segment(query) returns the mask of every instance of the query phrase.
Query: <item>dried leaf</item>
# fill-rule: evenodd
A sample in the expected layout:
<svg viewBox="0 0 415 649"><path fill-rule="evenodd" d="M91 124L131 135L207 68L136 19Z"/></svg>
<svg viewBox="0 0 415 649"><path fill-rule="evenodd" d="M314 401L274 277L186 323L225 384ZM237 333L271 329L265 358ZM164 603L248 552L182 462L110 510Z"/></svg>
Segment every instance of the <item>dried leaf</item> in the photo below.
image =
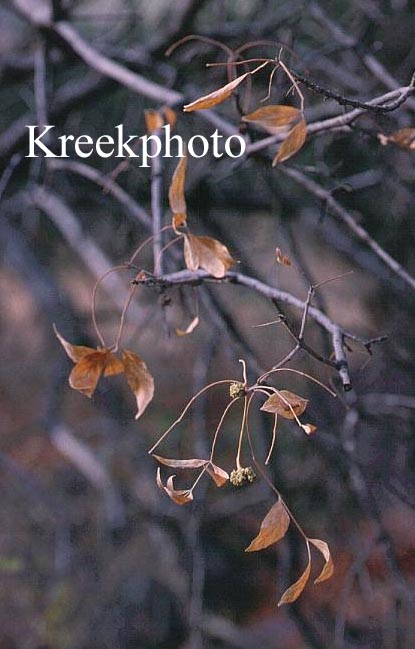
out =
<svg viewBox="0 0 415 649"><path fill-rule="evenodd" d="M292 603L292 602L296 601L303 591L309 579L311 570L311 561L309 557L307 566L304 572L299 579L286 590L283 594L278 603L278 607L284 604Z"/></svg>
<svg viewBox="0 0 415 649"><path fill-rule="evenodd" d="M404 149L411 151L415 150L415 128L405 127L397 131L390 135L379 134L378 137L382 145L385 145L391 142Z"/></svg>
<svg viewBox="0 0 415 649"><path fill-rule="evenodd" d="M184 112L189 112L197 110L207 109L221 103L231 96L233 92L251 73L247 72L233 80L224 86L182 107Z"/></svg>
<svg viewBox="0 0 415 649"><path fill-rule="evenodd" d="M163 485L161 478L160 471L158 467L156 479L158 487L167 493L167 494L176 504L183 505L188 503L193 500L193 495L190 490L174 490L173 480L174 476L171 476L168 478L167 485Z"/></svg>
<svg viewBox="0 0 415 649"><path fill-rule="evenodd" d="M65 351L71 360L75 363L79 362L83 358L87 355L91 353L96 352L96 349L84 346L73 345L64 339L58 331L55 325L53 325L54 332Z"/></svg>
<svg viewBox="0 0 415 649"><path fill-rule="evenodd" d="M327 543L321 540L317 539L310 539L309 540L322 554L325 560L325 564L321 572L318 576L314 581L314 585L328 580L333 574L334 570L334 565L332 560L330 551Z"/></svg>
<svg viewBox="0 0 415 649"><path fill-rule="evenodd" d="M211 462L209 462L206 468L207 472L214 481L217 487L222 487L229 480L229 476L227 472Z"/></svg>
<svg viewBox="0 0 415 649"><path fill-rule="evenodd" d="M273 161L272 166L276 166L276 164L283 162L295 155L303 146L307 135L307 126L305 121L303 118L290 132L287 137L283 142L278 152Z"/></svg>
<svg viewBox="0 0 415 649"><path fill-rule="evenodd" d="M295 419L295 416L300 416L306 409L308 402L309 401L292 392L286 390L282 390L271 395L260 409L266 412L276 413L288 419Z"/></svg>
<svg viewBox="0 0 415 649"><path fill-rule="evenodd" d="M277 263L278 263L285 266L291 266L291 262L290 258L286 255L282 253L281 249L277 246L275 250L276 255L276 259Z"/></svg>
<svg viewBox="0 0 415 649"><path fill-rule="evenodd" d="M72 388L91 398L95 391L98 381L103 374L109 358L112 354L106 349L100 350L93 350L83 357L74 367L69 377L69 383Z"/></svg>
<svg viewBox="0 0 415 649"><path fill-rule="evenodd" d="M282 131L284 127L291 126L301 117L301 111L295 107L284 105L269 105L258 109L257 110L242 117L242 121L255 124L256 125L271 133L277 133Z"/></svg>
<svg viewBox="0 0 415 649"><path fill-rule="evenodd" d="M187 214L185 213L178 213L173 215L172 222L173 230L177 233L178 229L185 226L187 221Z"/></svg>
<svg viewBox="0 0 415 649"><path fill-rule="evenodd" d="M215 277L219 278L223 277L228 269L236 262L231 256L227 247L214 238L203 236L196 236L189 233L184 238L184 255L187 268L192 271L196 271L199 267L205 270Z"/></svg>
<svg viewBox="0 0 415 649"><path fill-rule="evenodd" d="M260 531L258 535L257 535L246 549L245 552L250 552L262 550L282 539L285 535L288 529L290 523L290 519L288 515L285 507L281 499L278 499L266 515L261 524Z"/></svg>
<svg viewBox="0 0 415 649"><path fill-rule="evenodd" d="M317 429L317 428L315 425L307 423L308 424L302 424L301 427L307 435L313 434Z"/></svg>
<svg viewBox="0 0 415 649"><path fill-rule="evenodd" d="M179 328L176 329L176 334L179 336L184 336L189 334L192 333L199 323L199 318L197 315L191 322L185 330L183 330Z"/></svg>
<svg viewBox="0 0 415 649"><path fill-rule="evenodd" d="M138 411L135 418L138 419L143 413L147 406L152 400L154 393L154 381L152 376L149 372L146 365L142 359L132 351L126 350L122 350L122 358L124 365L124 370L128 383L136 398Z"/></svg>
<svg viewBox="0 0 415 649"><path fill-rule="evenodd" d="M110 353L108 355L106 364L103 375L106 377L120 374L124 372L124 363L118 358L114 354Z"/></svg>
<svg viewBox="0 0 415 649"><path fill-rule="evenodd" d="M162 128L164 124L164 119L161 113L154 109L148 109L144 111L144 116L146 128L147 132L151 134L158 130Z"/></svg>
<svg viewBox="0 0 415 649"><path fill-rule="evenodd" d="M163 106L162 109L163 114L168 124L170 125L171 129L173 129L176 123L177 119L176 113L171 107L167 106Z"/></svg>
<svg viewBox="0 0 415 649"><path fill-rule="evenodd" d="M166 458L153 454L152 456L159 462L164 465L175 468L186 468L193 469L202 467L209 463L209 460L199 459L174 459Z"/></svg>
<svg viewBox="0 0 415 649"><path fill-rule="evenodd" d="M171 210L176 217L181 219L182 222L178 222L176 228L185 223L186 219L186 205L184 189L187 167L187 156L180 159L173 174L172 180L169 189L169 202ZM172 225L176 225L174 221Z"/></svg>

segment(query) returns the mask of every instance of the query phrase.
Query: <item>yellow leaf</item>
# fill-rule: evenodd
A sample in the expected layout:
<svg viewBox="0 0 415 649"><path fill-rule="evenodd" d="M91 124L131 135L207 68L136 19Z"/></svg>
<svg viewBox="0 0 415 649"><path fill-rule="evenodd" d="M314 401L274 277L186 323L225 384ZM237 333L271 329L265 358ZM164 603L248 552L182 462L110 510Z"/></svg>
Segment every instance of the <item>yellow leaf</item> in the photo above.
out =
<svg viewBox="0 0 415 649"><path fill-rule="evenodd" d="M143 413L147 406L153 398L154 394L154 381L152 376L149 372L146 365L142 359L132 351L126 350L122 350L122 358L124 366L124 371L130 388L136 397L137 405L137 413L135 418L138 419Z"/></svg>
<svg viewBox="0 0 415 649"><path fill-rule="evenodd" d="M287 419L294 419L303 413L307 407L308 401L296 394L286 390L281 390L271 395L263 405L262 404L261 410L266 412L275 413L280 415Z"/></svg>
<svg viewBox="0 0 415 649"><path fill-rule="evenodd" d="M283 127L292 126L301 116L301 111L295 107L284 105L269 105L258 109L257 110L242 117L242 121L255 124L256 125L271 133L277 133L283 131Z"/></svg>
<svg viewBox="0 0 415 649"><path fill-rule="evenodd" d="M181 217L181 222L177 224L177 227L184 224L186 220L186 205L184 189L187 167L187 154L184 157L180 159L175 169L169 189L169 200L170 208L173 214Z"/></svg>
<svg viewBox="0 0 415 649"><path fill-rule="evenodd" d="M278 607L284 604L292 603L292 602L296 601L303 591L309 579L311 570L311 561L309 556L307 567L304 572L299 579L286 590L283 594L278 603Z"/></svg>
<svg viewBox="0 0 415 649"><path fill-rule="evenodd" d="M184 238L184 255L187 268L192 271L202 268L216 278L220 278L224 276L229 268L236 262L231 256L227 247L215 239L207 236L196 236L189 233Z"/></svg>
<svg viewBox="0 0 415 649"><path fill-rule="evenodd" d="M252 541L245 551L250 552L262 550L282 539L285 535L288 529L290 523L290 519L288 515L285 507L281 499L278 499L262 521L259 534Z"/></svg>
<svg viewBox="0 0 415 649"><path fill-rule="evenodd" d="M207 109L221 103L231 96L233 92L252 72L247 72L233 80L224 86L182 107L184 112L189 112L197 110Z"/></svg>
<svg viewBox="0 0 415 649"><path fill-rule="evenodd" d="M314 581L314 585L328 580L333 575L334 569L334 565L332 560L330 551L327 543L321 540L317 539L311 539L310 537L309 541L320 551L324 558L325 564L321 572L318 576Z"/></svg>
<svg viewBox="0 0 415 649"><path fill-rule="evenodd" d="M307 128L305 120L303 118L290 132L287 137L283 142L278 152L273 161L272 166L276 166L276 164L283 162L295 155L303 146L307 136Z"/></svg>

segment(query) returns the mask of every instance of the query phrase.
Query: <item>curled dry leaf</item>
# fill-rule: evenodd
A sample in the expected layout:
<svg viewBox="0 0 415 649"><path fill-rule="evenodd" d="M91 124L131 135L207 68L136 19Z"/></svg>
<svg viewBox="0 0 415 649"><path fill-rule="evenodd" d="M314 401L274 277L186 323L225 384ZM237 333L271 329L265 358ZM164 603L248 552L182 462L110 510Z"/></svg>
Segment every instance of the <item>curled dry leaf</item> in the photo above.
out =
<svg viewBox="0 0 415 649"><path fill-rule="evenodd" d="M179 336L184 336L192 333L199 323L199 318L197 315L190 323L185 330L183 330L179 328L176 329L176 334Z"/></svg>
<svg viewBox="0 0 415 649"><path fill-rule="evenodd" d="M277 133L282 131L286 127L292 126L301 116L301 111L294 107L286 105L270 105L257 109L257 110L242 117L242 121L252 123L270 133Z"/></svg>
<svg viewBox="0 0 415 649"><path fill-rule="evenodd" d="M292 392L285 390L281 390L271 395L262 406L261 410L266 412L275 413L280 415L287 419L294 419L302 414L306 408L309 401Z"/></svg>
<svg viewBox="0 0 415 649"><path fill-rule="evenodd" d="M303 118L290 132L287 137L283 142L279 150L272 163L272 166L275 166L279 163L286 161L298 152L303 146L307 136L307 126L305 121Z"/></svg>
<svg viewBox="0 0 415 649"><path fill-rule="evenodd" d="M290 523L290 519L283 502L280 497L273 506L262 521L259 534L257 535L246 549L245 552L250 552L262 550L279 541L284 537L288 529Z"/></svg>
<svg viewBox="0 0 415 649"><path fill-rule="evenodd" d="M248 72L241 75L222 87L182 107L184 112L189 112L197 110L207 109L221 103L230 97L235 89L252 73Z"/></svg>
<svg viewBox="0 0 415 649"><path fill-rule="evenodd" d="M309 542L311 543L320 551L324 558L325 564L321 572L318 576L314 581L314 585L315 584L321 583L329 579L333 575L334 569L334 565L332 560L330 551L327 543L319 539L311 539L310 537Z"/></svg>
<svg viewBox="0 0 415 649"><path fill-rule="evenodd" d="M141 416L146 408L153 398L154 394L154 380L152 376L149 372L145 363L137 354L129 350L122 350L122 357L124 368L124 372L130 388L136 397L137 407L137 413L135 417L137 419Z"/></svg>
<svg viewBox="0 0 415 649"><path fill-rule="evenodd" d="M291 260L287 255L283 254L283 253L279 247L276 247L275 251L276 255L276 259L277 263L278 263L285 266L291 266Z"/></svg>
<svg viewBox="0 0 415 649"><path fill-rule="evenodd" d="M134 352L127 350L122 350L122 359L117 358L108 348L100 348L96 349L83 346L73 345L64 339L54 325L56 336L75 365L69 377L69 383L72 388L91 398L94 393L99 380L103 376L107 377L125 373L129 386L136 396L138 408L137 418L143 413L146 407L153 397L154 391L154 381L145 364Z"/></svg>
<svg viewBox="0 0 415 649"><path fill-rule="evenodd" d="M187 212L184 189L187 167L187 156L185 156L180 159L173 174L172 180L169 189L169 200L170 208L173 213L173 226L175 229L186 224L186 210Z"/></svg>
<svg viewBox="0 0 415 649"><path fill-rule="evenodd" d="M209 460L199 459L174 459L166 458L153 454L152 456L159 462L164 465L169 467L187 469L185 468L193 469L202 467L208 464Z"/></svg>
<svg viewBox="0 0 415 649"><path fill-rule="evenodd" d="M213 276L217 278L223 277L231 266L236 263L230 254L226 246L215 239L207 236L196 236L189 233L184 236L184 254L186 266L190 271L195 271L199 268L204 269Z"/></svg>
<svg viewBox="0 0 415 649"><path fill-rule="evenodd" d="M189 490L178 490L174 489L173 480L175 476L170 476L167 481L167 485L163 485L161 478L160 470L158 467L157 472L156 480L159 488L167 493L167 494L176 504L183 505L188 503L193 500L193 493Z"/></svg>
<svg viewBox="0 0 415 649"><path fill-rule="evenodd" d="M278 603L278 607L284 604L292 603L292 602L296 601L303 591L309 579L311 570L311 561L309 556L307 567L299 579L286 590L281 597Z"/></svg>
<svg viewBox="0 0 415 649"><path fill-rule="evenodd" d="M211 462L209 462L206 467L206 470L215 483L217 487L222 487L229 480L229 476L227 472Z"/></svg>

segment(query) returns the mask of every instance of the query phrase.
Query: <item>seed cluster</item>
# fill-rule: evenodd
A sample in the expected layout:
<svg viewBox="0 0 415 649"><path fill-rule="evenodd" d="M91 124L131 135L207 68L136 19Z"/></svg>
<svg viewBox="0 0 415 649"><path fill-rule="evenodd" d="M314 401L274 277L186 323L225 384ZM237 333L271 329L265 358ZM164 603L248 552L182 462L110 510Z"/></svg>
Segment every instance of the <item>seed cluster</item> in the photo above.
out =
<svg viewBox="0 0 415 649"><path fill-rule="evenodd" d="M236 487L240 487L247 483L251 483L255 480L256 476L255 472L251 466L246 467L233 470L230 475L230 483Z"/></svg>
<svg viewBox="0 0 415 649"><path fill-rule="evenodd" d="M240 397L245 395L245 387L243 383L239 382L235 382L231 384L229 389L230 397L233 399Z"/></svg>

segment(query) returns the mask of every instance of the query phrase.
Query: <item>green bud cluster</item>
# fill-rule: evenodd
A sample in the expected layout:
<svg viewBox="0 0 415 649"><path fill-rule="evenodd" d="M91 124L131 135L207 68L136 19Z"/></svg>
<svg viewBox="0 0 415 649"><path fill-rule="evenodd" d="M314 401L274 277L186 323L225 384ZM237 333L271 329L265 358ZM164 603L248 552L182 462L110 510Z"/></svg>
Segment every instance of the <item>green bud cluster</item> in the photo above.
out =
<svg viewBox="0 0 415 649"><path fill-rule="evenodd" d="M256 479L256 475L252 467L250 466L233 470L230 475L230 483L237 487L243 486L244 484L251 483Z"/></svg>
<svg viewBox="0 0 415 649"><path fill-rule="evenodd" d="M231 384L229 389L230 397L233 399L240 397L245 395L245 387L243 383L237 382L235 382Z"/></svg>

